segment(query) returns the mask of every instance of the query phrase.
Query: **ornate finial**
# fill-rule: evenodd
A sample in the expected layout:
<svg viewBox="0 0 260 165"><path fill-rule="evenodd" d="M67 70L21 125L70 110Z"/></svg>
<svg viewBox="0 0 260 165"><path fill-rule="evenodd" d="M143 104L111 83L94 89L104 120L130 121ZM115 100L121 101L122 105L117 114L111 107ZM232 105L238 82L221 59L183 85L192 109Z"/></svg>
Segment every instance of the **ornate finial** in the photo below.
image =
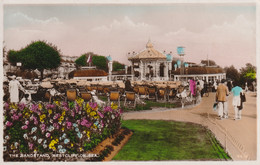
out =
<svg viewBox="0 0 260 165"><path fill-rule="evenodd" d="M153 48L153 44L151 42L150 37L146 45L146 48Z"/></svg>

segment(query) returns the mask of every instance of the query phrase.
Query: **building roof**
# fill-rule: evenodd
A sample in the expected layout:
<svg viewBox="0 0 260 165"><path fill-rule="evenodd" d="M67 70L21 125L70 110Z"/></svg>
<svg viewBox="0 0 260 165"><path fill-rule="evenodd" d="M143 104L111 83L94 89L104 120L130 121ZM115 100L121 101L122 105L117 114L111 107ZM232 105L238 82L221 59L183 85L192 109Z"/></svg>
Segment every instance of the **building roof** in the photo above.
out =
<svg viewBox="0 0 260 165"><path fill-rule="evenodd" d="M214 67L215 68L211 67L188 67L187 69L186 67L184 73L187 74L193 75L194 74L212 74L225 73L225 72L222 68ZM180 75L180 68L176 69L174 72L173 70L173 74L178 75Z"/></svg>
<svg viewBox="0 0 260 165"><path fill-rule="evenodd" d="M155 49L154 49L153 45L150 40L149 40L147 44L146 45L146 49L138 54L134 56L129 58L129 60L133 60L148 59L166 59L166 56L162 53Z"/></svg>
<svg viewBox="0 0 260 165"><path fill-rule="evenodd" d="M95 69L96 70L91 69L87 70L78 70L74 72L74 77L94 77L105 76L109 75L103 70L101 70Z"/></svg>

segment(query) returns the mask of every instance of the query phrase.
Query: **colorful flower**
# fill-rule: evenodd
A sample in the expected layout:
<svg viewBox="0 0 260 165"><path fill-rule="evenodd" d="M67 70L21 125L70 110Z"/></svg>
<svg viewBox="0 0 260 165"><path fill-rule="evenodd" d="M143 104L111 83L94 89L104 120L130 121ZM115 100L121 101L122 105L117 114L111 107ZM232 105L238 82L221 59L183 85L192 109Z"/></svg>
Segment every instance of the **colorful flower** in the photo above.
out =
<svg viewBox="0 0 260 165"><path fill-rule="evenodd" d="M104 116L101 112L97 111L98 114L102 119Z"/></svg>
<svg viewBox="0 0 260 165"><path fill-rule="evenodd" d="M109 106L105 107L104 108L104 112L112 112L112 108Z"/></svg>
<svg viewBox="0 0 260 165"><path fill-rule="evenodd" d="M23 136L25 138L23 139L28 139L28 136L26 132Z"/></svg>
<svg viewBox="0 0 260 165"><path fill-rule="evenodd" d="M113 102L111 103L111 107L113 110L117 110L118 109L118 105L115 103Z"/></svg>
<svg viewBox="0 0 260 165"><path fill-rule="evenodd" d="M28 145L30 150L34 150L33 149L34 144L29 142Z"/></svg>
<svg viewBox="0 0 260 165"><path fill-rule="evenodd" d="M13 122L7 121L5 125L8 127L12 126L14 124L12 123Z"/></svg>
<svg viewBox="0 0 260 165"><path fill-rule="evenodd" d="M70 139L65 139L64 142L64 144L68 144L70 141Z"/></svg>
<svg viewBox="0 0 260 165"><path fill-rule="evenodd" d="M21 127L23 130L27 129L28 127L28 125L25 125Z"/></svg>
<svg viewBox="0 0 260 165"><path fill-rule="evenodd" d="M49 138L51 134L48 132L47 132L45 136L48 138Z"/></svg>

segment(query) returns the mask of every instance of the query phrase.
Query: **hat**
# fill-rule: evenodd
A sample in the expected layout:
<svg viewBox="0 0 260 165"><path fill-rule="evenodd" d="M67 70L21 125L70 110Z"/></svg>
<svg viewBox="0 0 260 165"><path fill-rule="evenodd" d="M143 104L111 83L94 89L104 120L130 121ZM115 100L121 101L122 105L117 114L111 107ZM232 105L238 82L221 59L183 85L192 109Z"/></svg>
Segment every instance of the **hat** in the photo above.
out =
<svg viewBox="0 0 260 165"><path fill-rule="evenodd" d="M16 77L17 76L13 75L9 77L12 79L15 79Z"/></svg>

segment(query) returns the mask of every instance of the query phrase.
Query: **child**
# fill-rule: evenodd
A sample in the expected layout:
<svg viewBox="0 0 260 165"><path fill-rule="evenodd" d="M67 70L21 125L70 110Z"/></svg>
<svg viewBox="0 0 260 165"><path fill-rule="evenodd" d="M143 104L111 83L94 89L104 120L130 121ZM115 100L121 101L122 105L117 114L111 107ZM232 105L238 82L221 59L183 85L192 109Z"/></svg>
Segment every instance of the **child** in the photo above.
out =
<svg viewBox="0 0 260 165"><path fill-rule="evenodd" d="M20 102L20 103L24 103L25 105L29 105L31 101L31 98L30 100L29 94L25 94L21 101Z"/></svg>

